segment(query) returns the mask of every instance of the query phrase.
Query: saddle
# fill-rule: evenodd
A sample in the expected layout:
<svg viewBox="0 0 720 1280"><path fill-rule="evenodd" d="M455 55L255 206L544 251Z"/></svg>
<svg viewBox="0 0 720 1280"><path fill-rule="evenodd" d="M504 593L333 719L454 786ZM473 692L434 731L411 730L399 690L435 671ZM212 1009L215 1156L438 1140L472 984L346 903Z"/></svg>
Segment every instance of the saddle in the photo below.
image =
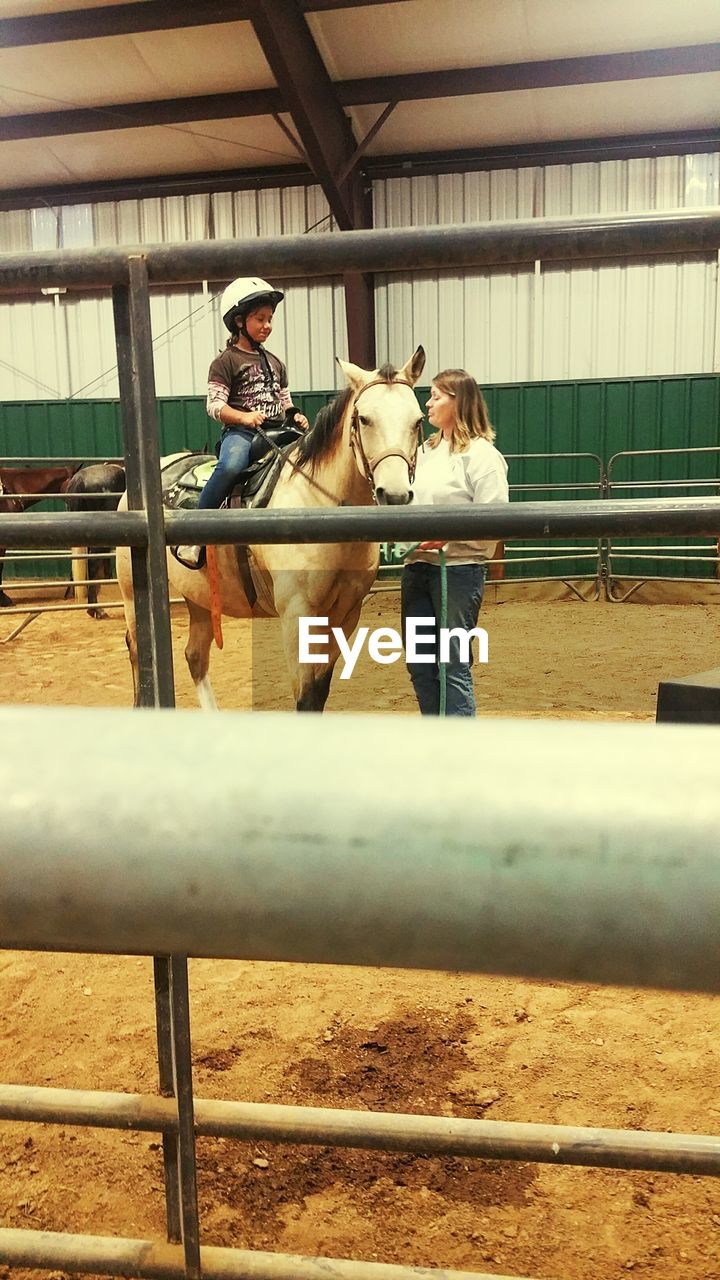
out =
<svg viewBox="0 0 720 1280"><path fill-rule="evenodd" d="M257 429L252 443L249 465L241 474L227 502L228 506L235 508L264 508L270 500L282 466L288 455L303 433L300 429L283 422L272 421ZM217 458L204 453L188 453L168 463L161 471L163 505L174 510L197 510L201 492L217 464Z"/></svg>
<svg viewBox="0 0 720 1280"><path fill-rule="evenodd" d="M271 497L285 461L303 433L301 429L287 423L273 421L256 430L251 449L250 464L240 476L226 503L231 508L260 509L266 507ZM202 490L217 464L217 459L210 455L189 453L168 463L161 471L163 505L174 510L196 510ZM239 575L250 606L269 616L276 616L274 603L245 543L235 545Z"/></svg>

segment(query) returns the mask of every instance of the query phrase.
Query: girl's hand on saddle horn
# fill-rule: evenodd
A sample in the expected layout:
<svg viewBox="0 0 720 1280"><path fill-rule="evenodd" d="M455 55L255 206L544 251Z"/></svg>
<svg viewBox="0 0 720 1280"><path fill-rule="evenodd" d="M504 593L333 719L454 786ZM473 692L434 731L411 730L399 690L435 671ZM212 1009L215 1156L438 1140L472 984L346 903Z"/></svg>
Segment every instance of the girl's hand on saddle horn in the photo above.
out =
<svg viewBox="0 0 720 1280"><path fill-rule="evenodd" d="M423 541L418 544L418 549L423 551L436 550L440 550L444 548L447 543L444 541Z"/></svg>
<svg viewBox="0 0 720 1280"><path fill-rule="evenodd" d="M254 428L262 425L265 421L266 415L259 411L238 411L238 425L249 428Z"/></svg>
<svg viewBox="0 0 720 1280"><path fill-rule="evenodd" d="M298 427L304 431L308 429L309 425L308 419L301 413L299 412L294 415L293 420Z"/></svg>

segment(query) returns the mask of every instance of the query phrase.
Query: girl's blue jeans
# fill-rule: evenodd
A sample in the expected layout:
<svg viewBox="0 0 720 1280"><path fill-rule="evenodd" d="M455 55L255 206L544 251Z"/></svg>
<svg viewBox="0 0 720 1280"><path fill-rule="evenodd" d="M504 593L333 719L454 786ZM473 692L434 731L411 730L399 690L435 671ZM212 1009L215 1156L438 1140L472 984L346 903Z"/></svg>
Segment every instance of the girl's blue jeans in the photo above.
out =
<svg viewBox="0 0 720 1280"><path fill-rule="evenodd" d="M221 440L218 463L210 478L201 493L198 505L199 509L218 509L231 492L241 472L249 465L251 448L254 436L253 429L241 427L232 427L224 430Z"/></svg>
<svg viewBox="0 0 720 1280"><path fill-rule="evenodd" d="M403 638L406 633L406 618L432 618L435 625L435 654L439 656L439 634L441 614L441 570L439 564L415 562L404 566L401 587L401 603ZM447 629L462 628L468 631L476 627L484 590L486 566L479 564L447 566ZM472 653L468 662L462 662L457 637L450 640L450 660L446 667L446 715L474 717L476 710L471 670ZM406 662L421 714L438 716L440 701L440 679L438 663ZM428 650L432 652L432 630L427 628Z"/></svg>

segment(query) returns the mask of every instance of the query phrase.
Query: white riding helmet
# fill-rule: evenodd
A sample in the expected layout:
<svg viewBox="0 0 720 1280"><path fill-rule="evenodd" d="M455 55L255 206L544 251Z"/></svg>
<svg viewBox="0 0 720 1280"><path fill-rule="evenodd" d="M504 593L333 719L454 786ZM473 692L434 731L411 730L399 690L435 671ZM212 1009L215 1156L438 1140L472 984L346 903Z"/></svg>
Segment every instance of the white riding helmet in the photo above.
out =
<svg viewBox="0 0 720 1280"><path fill-rule="evenodd" d="M234 321L238 314L247 313L252 303L267 300L274 309L283 299L285 294L273 288L267 281L257 277L243 277L236 279L224 290L221 301L221 312L224 324L231 333L235 332Z"/></svg>

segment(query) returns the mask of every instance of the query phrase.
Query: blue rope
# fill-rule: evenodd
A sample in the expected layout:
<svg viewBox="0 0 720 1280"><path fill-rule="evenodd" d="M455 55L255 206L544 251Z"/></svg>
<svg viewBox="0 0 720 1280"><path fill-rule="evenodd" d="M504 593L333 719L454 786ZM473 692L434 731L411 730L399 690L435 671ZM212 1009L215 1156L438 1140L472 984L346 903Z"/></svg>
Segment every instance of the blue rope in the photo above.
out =
<svg viewBox="0 0 720 1280"><path fill-rule="evenodd" d="M440 626L441 630L447 626L447 568L445 550L439 549L441 598L440 611ZM447 687L447 665L439 659L439 717L446 717Z"/></svg>

